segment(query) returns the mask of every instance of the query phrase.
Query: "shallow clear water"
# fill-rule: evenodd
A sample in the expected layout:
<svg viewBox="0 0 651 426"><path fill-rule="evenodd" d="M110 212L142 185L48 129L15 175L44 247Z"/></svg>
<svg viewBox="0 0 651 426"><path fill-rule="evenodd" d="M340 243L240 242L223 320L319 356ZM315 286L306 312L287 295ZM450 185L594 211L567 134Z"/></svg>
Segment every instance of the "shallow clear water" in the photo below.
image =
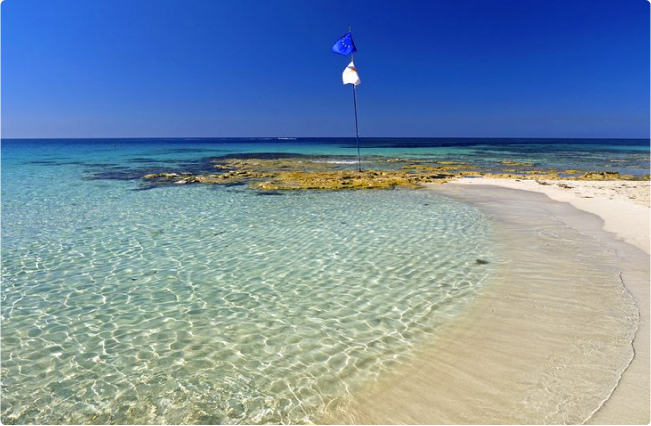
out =
<svg viewBox="0 0 651 426"><path fill-rule="evenodd" d="M429 342L442 324L455 320L499 265L490 222L476 207L427 191L300 192L260 194L241 186L168 186L146 190L139 178L148 172L210 168L210 157L251 153L282 153L325 156L323 160L355 168L356 147L351 140L114 140L2 141L2 421L6 423L298 423L311 421L392 366L410 360L421 342ZM544 141L365 140L363 152L368 165L383 157L464 161L490 166L502 160L535 162L556 167L597 169L606 163L623 173L648 174L649 148L639 141Z"/></svg>
<svg viewBox="0 0 651 426"><path fill-rule="evenodd" d="M260 195L244 187L166 187L143 191L128 175L134 164L192 161L215 153L179 143L160 146L154 143L118 146L85 144L52 145L32 143L3 146L2 191L2 421L8 423L309 423L328 403L335 402L395 364L409 359L412 347L434 335L439 325L454 319L491 274L491 265L478 265L477 258L492 261L489 222L475 207L424 191L296 192L279 195Z"/></svg>

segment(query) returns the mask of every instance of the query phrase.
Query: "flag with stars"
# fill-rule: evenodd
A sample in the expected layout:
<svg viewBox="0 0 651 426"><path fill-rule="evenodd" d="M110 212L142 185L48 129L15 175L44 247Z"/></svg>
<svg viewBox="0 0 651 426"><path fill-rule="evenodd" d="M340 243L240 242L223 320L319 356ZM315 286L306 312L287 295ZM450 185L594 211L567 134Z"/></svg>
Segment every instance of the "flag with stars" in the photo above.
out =
<svg viewBox="0 0 651 426"><path fill-rule="evenodd" d="M350 32L348 32L343 36L334 44L332 48L332 52L340 54L346 56L352 53L357 51Z"/></svg>
<svg viewBox="0 0 651 426"><path fill-rule="evenodd" d="M342 73L343 84L353 84L356 86L362 83L358 75L353 61L352 60Z"/></svg>

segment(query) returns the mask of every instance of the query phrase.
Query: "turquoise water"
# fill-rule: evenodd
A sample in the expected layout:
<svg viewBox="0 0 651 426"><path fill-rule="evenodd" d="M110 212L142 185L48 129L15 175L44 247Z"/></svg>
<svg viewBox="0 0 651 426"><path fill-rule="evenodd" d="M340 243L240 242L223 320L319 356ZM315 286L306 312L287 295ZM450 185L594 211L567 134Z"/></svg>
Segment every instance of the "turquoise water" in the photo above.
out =
<svg viewBox="0 0 651 426"><path fill-rule="evenodd" d="M427 191L297 192L261 195L243 186L213 186L163 187L145 190L137 176L143 169L200 166L210 157L241 152L305 152L348 156L351 148L317 145L230 142L202 143L148 140L129 143L110 141L11 141L2 145L2 422L7 423L308 423L389 368L409 360L415 346L432 339L441 325L456 318L492 273L491 224L476 208ZM489 260L489 265L477 264L477 259Z"/></svg>
<svg viewBox="0 0 651 426"><path fill-rule="evenodd" d="M8 140L2 144L2 422L7 423L307 423L346 401L346 397L397 364L408 362L421 343L430 342L442 325L456 319L493 274L498 263L490 222L477 208L428 191L396 190L389 191L256 193L245 186L146 186L140 178L147 173L170 170L212 170L210 159L221 156L290 154L315 156L353 169L357 150L352 140L195 140L143 139L139 140ZM363 140L365 166L387 167L386 158L465 161L491 168L501 160L524 161L562 168L607 169L640 176L649 173L649 141L403 140Z"/></svg>

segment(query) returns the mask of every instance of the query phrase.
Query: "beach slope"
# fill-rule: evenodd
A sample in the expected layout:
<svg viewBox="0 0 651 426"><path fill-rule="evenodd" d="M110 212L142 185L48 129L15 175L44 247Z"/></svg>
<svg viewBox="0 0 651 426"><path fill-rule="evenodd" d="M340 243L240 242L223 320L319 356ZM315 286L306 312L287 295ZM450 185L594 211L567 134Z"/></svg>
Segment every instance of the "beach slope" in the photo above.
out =
<svg viewBox="0 0 651 426"><path fill-rule="evenodd" d="M435 341L422 349L417 361L390 374L357 394L340 414L330 421L361 424L544 424L552 423L649 424L649 232L648 181L627 192L617 191L623 183L569 182L571 188L555 187L553 182L489 181L474 179L431 187L436 191L480 207L495 223L501 265L492 285L486 287L463 319L441 331Z"/></svg>

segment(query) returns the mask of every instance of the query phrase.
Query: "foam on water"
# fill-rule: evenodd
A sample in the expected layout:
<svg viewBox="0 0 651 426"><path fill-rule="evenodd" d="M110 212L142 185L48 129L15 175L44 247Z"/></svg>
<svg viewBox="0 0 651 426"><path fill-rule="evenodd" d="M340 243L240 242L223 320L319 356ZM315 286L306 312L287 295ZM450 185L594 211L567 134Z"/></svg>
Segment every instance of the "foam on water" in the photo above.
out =
<svg viewBox="0 0 651 426"><path fill-rule="evenodd" d="M2 419L6 423L298 423L311 421L318 412L392 366L410 358L410 349L436 332L437 325L453 319L490 274L491 265L478 265L477 258L492 260L488 241L490 226L478 209L426 191L300 192L277 196L260 196L244 188L189 187L134 191L134 182L81 180L86 166L72 164L55 167L42 163L10 170L10 178L3 176Z"/></svg>

